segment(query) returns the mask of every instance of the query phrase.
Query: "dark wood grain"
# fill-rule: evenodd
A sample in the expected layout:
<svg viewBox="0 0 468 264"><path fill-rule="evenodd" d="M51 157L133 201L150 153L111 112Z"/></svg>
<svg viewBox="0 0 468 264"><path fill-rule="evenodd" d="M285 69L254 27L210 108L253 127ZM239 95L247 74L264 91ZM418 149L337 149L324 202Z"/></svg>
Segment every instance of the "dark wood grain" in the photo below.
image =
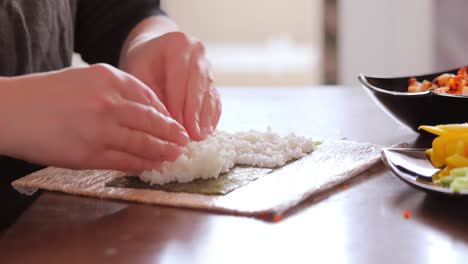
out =
<svg viewBox="0 0 468 264"><path fill-rule="evenodd" d="M411 188L398 180L381 164L347 183L347 188L340 186L329 192L307 200L288 213L282 221L275 223L253 218L218 214L200 211L104 200L46 192L6 232L0 240L0 263L458 263L468 260L468 201L427 195ZM344 87L289 88L226 88L221 90L225 110L219 128L228 130L265 129L268 124L274 130L284 133L294 131L298 134L321 138L338 138L389 145L404 142L414 145L425 145L430 141L390 120L367 96L361 89ZM403 218L404 209L410 212L410 219Z"/></svg>

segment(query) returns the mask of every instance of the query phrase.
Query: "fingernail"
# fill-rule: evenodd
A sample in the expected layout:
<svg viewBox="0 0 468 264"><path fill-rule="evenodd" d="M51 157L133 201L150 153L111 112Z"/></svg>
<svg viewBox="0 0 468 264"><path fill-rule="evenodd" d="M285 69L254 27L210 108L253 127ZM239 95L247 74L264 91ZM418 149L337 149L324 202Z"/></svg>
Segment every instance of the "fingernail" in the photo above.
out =
<svg viewBox="0 0 468 264"><path fill-rule="evenodd" d="M180 156L187 153L187 149L185 148L176 146L175 149L174 155L172 157L172 155L168 157L168 161L173 161L177 160Z"/></svg>
<svg viewBox="0 0 468 264"><path fill-rule="evenodd" d="M188 134L184 131L179 131L181 132L177 133L177 139L176 137L177 144L181 146L185 146L189 141L189 137Z"/></svg>
<svg viewBox="0 0 468 264"><path fill-rule="evenodd" d="M201 130L199 124L199 122L196 118L195 125L196 134L200 135L201 134Z"/></svg>
<svg viewBox="0 0 468 264"><path fill-rule="evenodd" d="M207 128L202 128L201 135L202 136L205 138L207 136L213 133L214 129L213 126L209 125L211 126L205 127Z"/></svg>
<svg viewBox="0 0 468 264"><path fill-rule="evenodd" d="M151 163L149 170L158 170L160 169L162 165L161 162L157 162L152 164Z"/></svg>
<svg viewBox="0 0 468 264"><path fill-rule="evenodd" d="M179 156L185 153L186 152L186 148L180 147L181 146L177 146L176 149L176 154Z"/></svg>

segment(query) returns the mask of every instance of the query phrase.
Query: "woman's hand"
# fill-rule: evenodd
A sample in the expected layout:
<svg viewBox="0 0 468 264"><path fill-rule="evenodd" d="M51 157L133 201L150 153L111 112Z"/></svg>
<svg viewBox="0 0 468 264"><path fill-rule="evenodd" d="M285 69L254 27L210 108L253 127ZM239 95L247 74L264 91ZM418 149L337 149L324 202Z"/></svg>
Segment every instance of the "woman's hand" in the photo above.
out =
<svg viewBox="0 0 468 264"><path fill-rule="evenodd" d="M182 147L188 143L188 136L184 128L169 116L167 110L150 88L136 78L114 67L102 64L98 64L80 68L70 68L55 72L0 79L0 154L6 155L46 165L84 169L109 169L129 171L139 171L158 167L161 162L168 160L175 160L183 151Z"/></svg>
<svg viewBox="0 0 468 264"><path fill-rule="evenodd" d="M171 32L155 37L149 37L143 34L128 42L121 55L120 67L127 72L135 76L149 86L159 97L165 105L173 118L185 127L190 137L195 140L201 140L213 132L217 125L221 114L221 102L212 77L210 65L205 55L205 50L203 44L181 32Z"/></svg>

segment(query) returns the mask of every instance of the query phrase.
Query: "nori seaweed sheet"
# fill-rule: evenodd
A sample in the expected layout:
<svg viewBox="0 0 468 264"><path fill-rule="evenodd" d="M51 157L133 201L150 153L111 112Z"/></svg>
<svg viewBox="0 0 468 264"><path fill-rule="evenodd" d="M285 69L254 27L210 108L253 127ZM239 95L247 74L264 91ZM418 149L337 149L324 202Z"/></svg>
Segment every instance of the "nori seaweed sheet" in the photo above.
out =
<svg viewBox="0 0 468 264"><path fill-rule="evenodd" d="M211 195L225 195L236 189L246 185L255 180L268 174L273 171L289 164L297 160L298 159L292 159L282 166L271 168L264 168L241 165L235 165L229 172L221 174L218 178L202 179L197 179L191 182L183 183L174 182L161 185L151 185L148 183L142 181L136 176L125 176L116 178L107 183L106 186L113 187L131 188L140 189L161 190L169 192L180 192L200 194ZM321 141L315 141L315 148L322 143Z"/></svg>
<svg viewBox="0 0 468 264"><path fill-rule="evenodd" d="M272 171L272 168L264 168L240 166L236 166L229 172L221 174L218 178L202 179L197 179L191 182L183 183L174 182L161 185L151 185L148 183L141 181L137 176L125 176L116 178L106 184L106 186L114 187L131 188L142 189L161 190L171 192L178 192L193 193L209 195L224 195L257 179L264 176Z"/></svg>

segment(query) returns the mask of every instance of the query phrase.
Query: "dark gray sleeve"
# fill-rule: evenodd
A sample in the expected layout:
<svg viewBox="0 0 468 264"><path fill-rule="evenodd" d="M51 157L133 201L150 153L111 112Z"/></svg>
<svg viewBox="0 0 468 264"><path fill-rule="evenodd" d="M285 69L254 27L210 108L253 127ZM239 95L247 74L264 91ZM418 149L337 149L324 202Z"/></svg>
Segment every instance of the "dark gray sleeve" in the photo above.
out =
<svg viewBox="0 0 468 264"><path fill-rule="evenodd" d="M76 11L74 48L75 52L80 53L85 61L89 63L95 63L104 62L112 65L117 66L122 45L132 28L142 20L150 16L157 15L164 15L164 13L160 8L160 0L79 0L77 11Z"/></svg>

